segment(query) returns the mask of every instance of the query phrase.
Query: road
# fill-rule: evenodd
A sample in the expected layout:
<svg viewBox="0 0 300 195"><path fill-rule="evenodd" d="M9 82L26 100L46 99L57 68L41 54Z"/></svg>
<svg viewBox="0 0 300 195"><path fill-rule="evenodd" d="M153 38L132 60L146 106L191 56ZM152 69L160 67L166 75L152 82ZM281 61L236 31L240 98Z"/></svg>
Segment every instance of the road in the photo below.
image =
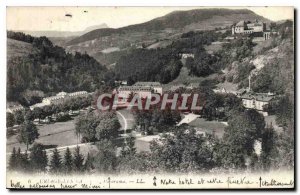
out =
<svg viewBox="0 0 300 195"><path fill-rule="evenodd" d="M121 116L121 117L123 121L123 122L124 123L120 122L123 127L121 128L124 129L126 135L126 132L128 125L127 121L124 115L118 111L115 112L120 116ZM123 124L125 125L122 125Z"/></svg>

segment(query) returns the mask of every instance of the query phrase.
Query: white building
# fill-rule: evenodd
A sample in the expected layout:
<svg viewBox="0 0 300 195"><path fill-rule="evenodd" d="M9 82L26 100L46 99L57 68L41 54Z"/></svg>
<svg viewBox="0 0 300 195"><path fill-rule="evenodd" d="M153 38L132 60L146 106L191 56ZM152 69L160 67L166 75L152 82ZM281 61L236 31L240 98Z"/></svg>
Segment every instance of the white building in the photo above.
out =
<svg viewBox="0 0 300 195"><path fill-rule="evenodd" d="M194 54L192 53L182 53L181 56L182 59L186 59L190 57L190 58L194 58Z"/></svg>
<svg viewBox="0 0 300 195"><path fill-rule="evenodd" d="M19 105L12 105L7 107L6 112L13 113L18 112L16 111L21 111L25 109L22 105L18 104Z"/></svg>
<svg viewBox="0 0 300 195"><path fill-rule="evenodd" d="M137 82L132 86L145 87L151 87L149 88L153 89L153 93L156 93L161 95L162 93L162 87L160 83L158 82Z"/></svg>
<svg viewBox="0 0 300 195"><path fill-rule="evenodd" d="M251 34L255 32L265 32L266 30L266 23L261 22L256 20L255 22L245 21L243 20L237 23L232 26L232 35L239 34Z"/></svg>
<svg viewBox="0 0 300 195"><path fill-rule="evenodd" d="M131 95L137 95L141 98L143 99L146 98L151 98L151 93L152 95L153 89L151 87L147 87L133 86L122 86L118 88L117 92L119 100L123 101L127 101L127 100L130 96Z"/></svg>
<svg viewBox="0 0 300 195"><path fill-rule="evenodd" d="M41 107L39 108L49 105L58 104L62 103L67 100L70 99L78 97L83 97L88 95L89 94L85 91L79 91L77 92L69 93L63 92L59 92L56 96L52 96L44 98L43 99L41 103L33 104L35 105L30 106L31 111L32 110L37 107Z"/></svg>
<svg viewBox="0 0 300 195"><path fill-rule="evenodd" d="M246 108L251 109L255 109L259 111L264 115L266 115L269 113L263 112L263 110L264 106L269 104L273 99L274 101L275 95L272 93L246 93L240 96L240 97L242 100L243 106Z"/></svg>

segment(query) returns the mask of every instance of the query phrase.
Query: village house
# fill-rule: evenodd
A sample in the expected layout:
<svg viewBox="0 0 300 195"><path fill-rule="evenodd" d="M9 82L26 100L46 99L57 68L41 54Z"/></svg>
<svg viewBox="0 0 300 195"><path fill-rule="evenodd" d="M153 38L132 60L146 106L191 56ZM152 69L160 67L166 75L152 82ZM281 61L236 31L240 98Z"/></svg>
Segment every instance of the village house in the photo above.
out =
<svg viewBox="0 0 300 195"><path fill-rule="evenodd" d="M240 97L242 100L243 106L248 109L255 109L261 113L265 116L269 115L268 114L268 113L264 111L264 106L268 105L273 99L274 101L275 95L272 93L252 93L248 92L240 96Z"/></svg>

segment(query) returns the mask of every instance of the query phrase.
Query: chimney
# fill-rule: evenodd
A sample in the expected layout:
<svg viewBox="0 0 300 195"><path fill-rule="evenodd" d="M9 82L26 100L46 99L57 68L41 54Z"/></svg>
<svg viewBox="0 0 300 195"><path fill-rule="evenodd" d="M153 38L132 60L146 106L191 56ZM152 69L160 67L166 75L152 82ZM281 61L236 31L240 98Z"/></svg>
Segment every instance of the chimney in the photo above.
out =
<svg viewBox="0 0 300 195"><path fill-rule="evenodd" d="M248 86L248 92L252 91L251 90L251 73L248 78L248 83L249 81Z"/></svg>

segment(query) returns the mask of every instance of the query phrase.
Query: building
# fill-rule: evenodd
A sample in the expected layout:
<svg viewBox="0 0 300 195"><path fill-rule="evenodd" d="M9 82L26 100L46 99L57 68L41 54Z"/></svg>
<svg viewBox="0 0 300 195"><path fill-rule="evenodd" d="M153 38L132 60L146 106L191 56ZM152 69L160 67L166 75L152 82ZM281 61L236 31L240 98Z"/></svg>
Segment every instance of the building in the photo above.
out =
<svg viewBox="0 0 300 195"><path fill-rule="evenodd" d="M255 109L262 113L265 117L266 116L269 114L263 111L264 106L269 104L271 101L275 99L275 95L274 94L269 92L270 93L252 93L248 92L240 96L240 97L242 100L243 106L248 109Z"/></svg>
<svg viewBox="0 0 300 195"><path fill-rule="evenodd" d="M84 91L80 91L76 92L70 93L62 92L59 93L55 95L57 96L52 96L44 98L43 99L41 103L33 104L35 105L30 106L31 111L32 110L37 107L41 107L39 108L49 105L53 105L60 104L69 99L80 97L84 97L88 95L88 92Z"/></svg>
<svg viewBox="0 0 300 195"><path fill-rule="evenodd" d="M245 21L241 21L237 23L232 26L232 35L239 34L251 34L255 32L261 32L261 33L266 31L266 23L260 22L256 20L255 22Z"/></svg>
<svg viewBox="0 0 300 195"><path fill-rule="evenodd" d="M194 54L192 53L184 53L180 54L181 58L184 59L190 58L194 58Z"/></svg>
<svg viewBox="0 0 300 195"><path fill-rule="evenodd" d="M158 82L137 82L132 86L143 87L151 87L149 88L153 89L153 93L156 93L161 95L162 93L162 85Z"/></svg>
<svg viewBox="0 0 300 195"><path fill-rule="evenodd" d="M151 98L152 94L154 93L162 95L162 87L160 83L158 82L138 82L131 86L120 86L116 91L116 92L118 95L119 100L123 101L127 101L127 100L131 94L133 95L137 95L141 98L143 99L146 98Z"/></svg>
<svg viewBox="0 0 300 195"><path fill-rule="evenodd" d="M13 104L15 105L8 105L6 111L6 112L13 113L20 111L26 110L25 109L22 105L18 104Z"/></svg>
<svg viewBox="0 0 300 195"><path fill-rule="evenodd" d="M232 35L243 34L250 35L255 38L260 38L261 40L265 40L270 39L273 32L267 31L266 26L266 25L267 24L257 20L253 22L247 21L241 21L237 23L232 26Z"/></svg>
<svg viewBox="0 0 300 195"><path fill-rule="evenodd" d="M120 86L117 90L118 97L120 100L127 101L131 94L133 95L137 95L141 98L151 98L151 94L153 93L153 89L151 87L135 86Z"/></svg>
<svg viewBox="0 0 300 195"><path fill-rule="evenodd" d="M115 81L115 84L120 85L126 86L128 84L126 80L122 80L124 81Z"/></svg>

